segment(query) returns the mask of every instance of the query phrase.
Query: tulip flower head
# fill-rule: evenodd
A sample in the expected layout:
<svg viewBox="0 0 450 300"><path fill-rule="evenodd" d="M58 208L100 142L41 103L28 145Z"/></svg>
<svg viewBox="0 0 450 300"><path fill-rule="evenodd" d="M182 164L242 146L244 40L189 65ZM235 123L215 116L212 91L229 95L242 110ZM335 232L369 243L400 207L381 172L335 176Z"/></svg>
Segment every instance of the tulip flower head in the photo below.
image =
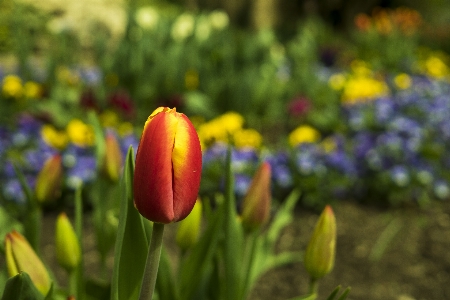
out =
<svg viewBox="0 0 450 300"><path fill-rule="evenodd" d="M193 246L197 242L200 231L201 220L202 214L202 204L199 198L196 202L194 207L189 215L182 221L179 224L176 237L176 241L179 246L182 250L186 250Z"/></svg>
<svg viewBox="0 0 450 300"><path fill-rule="evenodd" d="M56 252L56 256L58 263L70 272L77 267L81 259L81 251L78 239L74 230L66 214L62 212L58 217L56 223L55 244Z"/></svg>
<svg viewBox="0 0 450 300"><path fill-rule="evenodd" d="M327 205L320 216L306 250L304 261L305 267L307 271L314 280L319 279L326 275L333 269L335 258L336 232L336 220L331 206Z"/></svg>
<svg viewBox="0 0 450 300"><path fill-rule="evenodd" d="M50 289L51 283L50 277L44 265L25 238L20 233L13 231L6 235L5 240L5 251L6 263L9 276L14 276L23 271L27 273L38 290L44 295L46 295Z"/></svg>
<svg viewBox="0 0 450 300"><path fill-rule="evenodd" d="M184 219L191 211L196 201L200 184L202 164L202 156L199 138L190 120L183 113L177 113L175 108L160 107L151 114L146 122L137 151L133 185L135 206L141 215L153 222L166 224Z"/></svg>
<svg viewBox="0 0 450 300"><path fill-rule="evenodd" d="M112 132L106 132L105 145L106 147L103 167L103 171L107 177L113 182L117 182L120 176L122 165L123 160L121 151L119 143L114 133Z"/></svg>
<svg viewBox="0 0 450 300"><path fill-rule="evenodd" d="M61 190L62 174L63 170L62 165L62 160L61 155L55 154L49 158L45 161L44 165L38 175L36 181L36 186L35 191L36 199L41 203L46 201L50 201L56 199L59 195Z"/></svg>
<svg viewBox="0 0 450 300"><path fill-rule="evenodd" d="M256 172L256 173L244 198L242 206L242 224L249 229L255 229L261 226L268 221L270 215L271 201L271 165L267 162L263 162Z"/></svg>

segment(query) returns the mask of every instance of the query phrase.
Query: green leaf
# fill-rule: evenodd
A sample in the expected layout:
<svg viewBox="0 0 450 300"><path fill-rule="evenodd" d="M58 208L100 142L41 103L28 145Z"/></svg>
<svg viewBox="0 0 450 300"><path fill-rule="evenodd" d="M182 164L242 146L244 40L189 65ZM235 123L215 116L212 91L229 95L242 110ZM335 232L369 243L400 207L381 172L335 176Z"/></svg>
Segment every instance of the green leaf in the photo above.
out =
<svg viewBox="0 0 450 300"><path fill-rule="evenodd" d="M339 286L336 287L328 297L327 300L334 300L334 299L337 295L339 292L341 288L340 284Z"/></svg>
<svg viewBox="0 0 450 300"><path fill-rule="evenodd" d="M73 272L75 272L74 275L76 278L73 289L77 292L74 295L77 300L83 300L84 296L82 292L84 291L85 283L83 264L84 260L82 245L83 246L82 240L83 226L82 228L83 220L83 211L82 190L82 184L75 190L75 213L74 211L75 219L75 232L78 239L78 242L81 248L81 255L79 264Z"/></svg>
<svg viewBox="0 0 450 300"><path fill-rule="evenodd" d="M12 300L10 299L19 300L44 300L44 296L38 291L32 282L28 274L23 271L15 276L10 278L6 283L5 289L3 293L2 300Z"/></svg>
<svg viewBox="0 0 450 300"><path fill-rule="evenodd" d="M103 129L95 112L96 111L89 111L88 114L88 119L89 123L93 126L94 130L95 138L95 149L96 155L97 169L101 168L103 166L103 162L104 160L106 148L105 143L105 138L104 134Z"/></svg>
<svg viewBox="0 0 450 300"><path fill-rule="evenodd" d="M195 296L202 293L199 289L207 287L204 283L211 278L212 263L217 250L218 244L221 237L221 230L223 222L223 205L216 209L211 218L205 231L198 241L192 248L180 267L180 276L179 281L180 291L180 295L183 295L183 299L196 299Z"/></svg>
<svg viewBox="0 0 450 300"><path fill-rule="evenodd" d="M298 190L294 190L285 200L277 212L267 232L260 238L256 242L256 249L254 252L254 259L250 276L250 285L256 281L261 275L270 269L290 263L301 261L302 257L302 253L281 253L277 255L274 254L274 248L282 229L286 227L293 219L293 209L300 196L300 192Z"/></svg>
<svg viewBox="0 0 450 300"><path fill-rule="evenodd" d="M293 218L293 210L301 194L299 190L294 189L285 200L280 208L275 215L267 234L268 241L270 245L274 245L279 237L281 230L291 222Z"/></svg>
<svg viewBox="0 0 450 300"><path fill-rule="evenodd" d="M238 220L238 216L236 210L236 203L234 195L234 176L231 167L231 147L228 147L226 164L225 203L225 220L224 224L225 240L223 244L224 250L225 299L232 300L239 299L239 295L241 294L241 285L244 275L242 271L244 271L241 266L243 254L243 230L241 225Z"/></svg>
<svg viewBox="0 0 450 300"><path fill-rule="evenodd" d="M41 234L42 220L42 212L40 207L35 197L33 192L29 186L26 180L24 175L18 167L14 164L14 169L23 190L26 196L27 204L27 216L24 221L24 232L25 236L37 254L39 254L40 238Z"/></svg>
<svg viewBox="0 0 450 300"><path fill-rule="evenodd" d="M175 284L172 272L171 273L172 268L170 264L170 260L167 253L164 248L162 248L158 273L156 284L156 289L160 298L166 300L174 300L179 299L177 293L178 291Z"/></svg>
<svg viewBox="0 0 450 300"><path fill-rule="evenodd" d="M347 287L345 291L343 293L337 300L345 300L350 292L351 288L349 287Z"/></svg>
<svg viewBox="0 0 450 300"><path fill-rule="evenodd" d="M122 197L118 229L115 248L115 260L112 278L111 295L111 300L133 300L138 298L148 250L148 242L145 231L142 218L134 206L133 201L133 191L132 187L134 172L134 158L132 146L129 147L126 162L124 169L124 175L121 181Z"/></svg>

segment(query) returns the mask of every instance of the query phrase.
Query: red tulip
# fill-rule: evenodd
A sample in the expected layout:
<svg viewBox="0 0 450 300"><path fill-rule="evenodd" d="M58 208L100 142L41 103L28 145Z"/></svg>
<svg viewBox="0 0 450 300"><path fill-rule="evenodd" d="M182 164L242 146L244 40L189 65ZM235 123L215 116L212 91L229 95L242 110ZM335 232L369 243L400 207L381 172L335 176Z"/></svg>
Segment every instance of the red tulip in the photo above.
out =
<svg viewBox="0 0 450 300"><path fill-rule="evenodd" d="M183 114L177 113L175 108L160 107L154 111L146 121L137 152L133 185L135 206L142 216L154 222L165 224L182 220L190 213L197 199L201 176L202 160L201 148L198 136L190 120Z"/></svg>

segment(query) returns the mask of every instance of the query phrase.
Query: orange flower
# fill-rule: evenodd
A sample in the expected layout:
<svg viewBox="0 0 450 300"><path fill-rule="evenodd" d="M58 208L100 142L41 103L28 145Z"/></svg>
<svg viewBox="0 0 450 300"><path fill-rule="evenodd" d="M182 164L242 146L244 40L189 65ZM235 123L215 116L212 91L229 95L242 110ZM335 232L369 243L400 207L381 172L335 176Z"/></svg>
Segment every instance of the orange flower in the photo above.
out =
<svg viewBox="0 0 450 300"><path fill-rule="evenodd" d="M244 198L242 206L242 222L245 227L249 229L254 229L259 227L266 223L270 217L271 199L271 191L270 187L271 179L271 165L267 162L263 162L257 171Z"/></svg>
<svg viewBox="0 0 450 300"><path fill-rule="evenodd" d="M145 124L137 152L133 186L134 190L134 203L140 214L151 221L165 224L182 220L190 213L196 201L200 184L202 164L202 156L199 138L190 120L183 114L177 113L175 108L160 107L151 114Z"/></svg>
<svg viewBox="0 0 450 300"><path fill-rule="evenodd" d="M47 201L51 201L55 199L60 195L63 169L62 166L62 159L59 154L55 154L46 160L42 168L37 177L35 190L36 198L40 203Z"/></svg>

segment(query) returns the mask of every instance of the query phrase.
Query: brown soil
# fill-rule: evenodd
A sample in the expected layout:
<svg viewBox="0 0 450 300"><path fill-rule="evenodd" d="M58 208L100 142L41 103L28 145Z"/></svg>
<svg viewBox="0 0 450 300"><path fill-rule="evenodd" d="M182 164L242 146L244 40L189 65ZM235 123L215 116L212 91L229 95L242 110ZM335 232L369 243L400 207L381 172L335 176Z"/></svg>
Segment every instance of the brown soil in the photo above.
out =
<svg viewBox="0 0 450 300"><path fill-rule="evenodd" d="M342 202L332 205L336 215L338 230L337 253L335 268L332 272L320 281L319 299L325 299L336 286L352 287L348 299L383 300L433 300L450 299L450 209L447 203L434 203L428 208L408 208L384 210L363 206L350 202ZM301 263L297 263L270 271L261 277L248 299L255 300L285 300L304 294L308 288L308 277ZM303 251L318 216L314 213L298 208L294 222L281 234L279 242L279 251ZM63 285L66 279L63 271L54 265L53 232L53 224L54 216L48 215L44 227L44 245L43 252L48 263L54 266L55 275ZM84 248L86 252L85 263L90 277L98 273L98 257L95 251L93 236L89 229L90 223L85 223L86 235ZM165 234L166 241L169 245L174 237L174 227ZM112 266L113 258L108 259L108 267Z"/></svg>

